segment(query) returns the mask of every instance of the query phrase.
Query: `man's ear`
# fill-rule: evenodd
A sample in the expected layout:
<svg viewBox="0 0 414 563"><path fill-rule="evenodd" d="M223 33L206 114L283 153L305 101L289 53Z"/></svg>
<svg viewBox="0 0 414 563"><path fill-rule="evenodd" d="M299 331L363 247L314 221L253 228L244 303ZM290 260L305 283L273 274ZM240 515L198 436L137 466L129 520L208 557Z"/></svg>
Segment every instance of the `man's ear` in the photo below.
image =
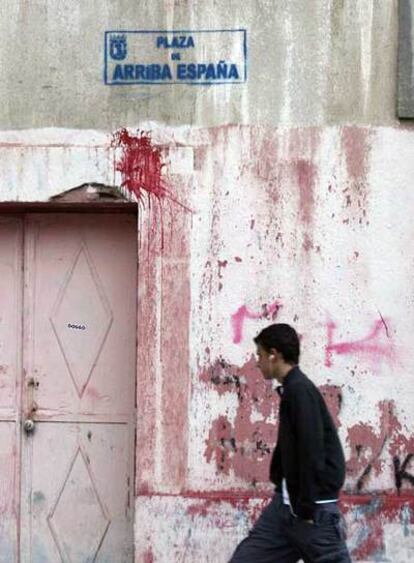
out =
<svg viewBox="0 0 414 563"><path fill-rule="evenodd" d="M278 353L278 351L274 348L273 348L270 350L269 359L275 359L277 357Z"/></svg>

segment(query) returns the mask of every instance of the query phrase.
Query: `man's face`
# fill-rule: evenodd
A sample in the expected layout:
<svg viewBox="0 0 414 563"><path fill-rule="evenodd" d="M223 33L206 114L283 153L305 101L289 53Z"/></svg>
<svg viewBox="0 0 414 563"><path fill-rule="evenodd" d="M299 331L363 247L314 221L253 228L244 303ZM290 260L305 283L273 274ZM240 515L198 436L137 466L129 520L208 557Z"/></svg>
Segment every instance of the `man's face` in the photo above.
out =
<svg viewBox="0 0 414 563"><path fill-rule="evenodd" d="M275 364L274 360L275 360L274 354L268 352L259 344L257 347L257 361L256 365L260 370L265 380L269 380L275 378Z"/></svg>

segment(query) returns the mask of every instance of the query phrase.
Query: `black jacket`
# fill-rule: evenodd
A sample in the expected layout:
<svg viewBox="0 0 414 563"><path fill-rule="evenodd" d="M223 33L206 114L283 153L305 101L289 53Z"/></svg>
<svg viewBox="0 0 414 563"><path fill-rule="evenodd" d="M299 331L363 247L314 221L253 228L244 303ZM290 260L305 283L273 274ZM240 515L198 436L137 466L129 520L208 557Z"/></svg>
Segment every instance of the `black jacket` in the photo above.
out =
<svg viewBox="0 0 414 563"><path fill-rule="evenodd" d="M277 490L281 492L282 479L285 478L292 507L295 514L304 519L312 519L315 508L315 501L337 499L345 478L345 462L343 452L335 426L321 394L317 388L301 371L298 367L294 367L287 375L278 391L281 396L278 441L272 457L270 472L270 479L276 486Z"/></svg>

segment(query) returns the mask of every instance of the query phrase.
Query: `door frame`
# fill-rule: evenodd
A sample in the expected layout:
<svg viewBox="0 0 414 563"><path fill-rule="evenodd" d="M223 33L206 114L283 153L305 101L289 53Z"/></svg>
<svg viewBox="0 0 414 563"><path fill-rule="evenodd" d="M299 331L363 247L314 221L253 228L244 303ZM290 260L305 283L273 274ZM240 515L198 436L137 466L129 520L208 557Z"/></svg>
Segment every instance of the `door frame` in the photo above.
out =
<svg viewBox="0 0 414 563"><path fill-rule="evenodd" d="M25 216L34 213L49 213L53 214L66 213L80 214L84 213L91 214L126 214L135 216L136 234L138 243L136 257L136 284L137 306L135 314L135 350L136 354L134 383L135 393L135 409L137 410L138 338L138 290L139 280L138 273L139 255L138 204L124 201L106 202L99 202L0 202L0 217L13 216L22 220L23 228ZM21 514L22 500L22 454L23 388L22 382L24 378L22 356L23 352L20 353L18 367L20 373L16 373L17 380L16 385L16 441L15 510L17 522L17 544L16 549L17 559L16 563L21 563L21 526L22 518ZM21 268L22 294L19 299L22 311L24 304L23 300L24 268L24 229L21 238L21 251L20 258ZM135 483L130 487L135 498L137 475L137 455L136 449L132 452L133 460L133 475ZM21 314L20 323L20 331L21 347L23 344L23 314ZM136 446L138 426L135 420L135 436L134 443ZM132 540L133 551L135 554L135 536ZM135 507L133 507L134 521L133 529L135 529Z"/></svg>

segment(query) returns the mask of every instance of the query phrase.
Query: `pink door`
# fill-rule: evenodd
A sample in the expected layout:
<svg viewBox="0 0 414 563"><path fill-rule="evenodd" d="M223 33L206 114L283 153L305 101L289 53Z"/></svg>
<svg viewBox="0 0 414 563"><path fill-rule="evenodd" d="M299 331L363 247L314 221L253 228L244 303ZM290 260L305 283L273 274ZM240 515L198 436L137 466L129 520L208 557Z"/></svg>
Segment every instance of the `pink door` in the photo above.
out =
<svg viewBox="0 0 414 563"><path fill-rule="evenodd" d="M17 292L17 303L23 292L21 410L22 423L17 437L13 430L19 407L10 405L10 422L5 421L3 447L17 451L17 445L21 439L21 473L20 531L22 563L87 563L91 562L120 563L133 561L133 502L135 409L136 291L136 219L129 215L31 214L21 223L24 236L24 289ZM11 512L8 527L16 529ZM15 539L9 549L15 549ZM0 554L3 547L0 539Z"/></svg>

